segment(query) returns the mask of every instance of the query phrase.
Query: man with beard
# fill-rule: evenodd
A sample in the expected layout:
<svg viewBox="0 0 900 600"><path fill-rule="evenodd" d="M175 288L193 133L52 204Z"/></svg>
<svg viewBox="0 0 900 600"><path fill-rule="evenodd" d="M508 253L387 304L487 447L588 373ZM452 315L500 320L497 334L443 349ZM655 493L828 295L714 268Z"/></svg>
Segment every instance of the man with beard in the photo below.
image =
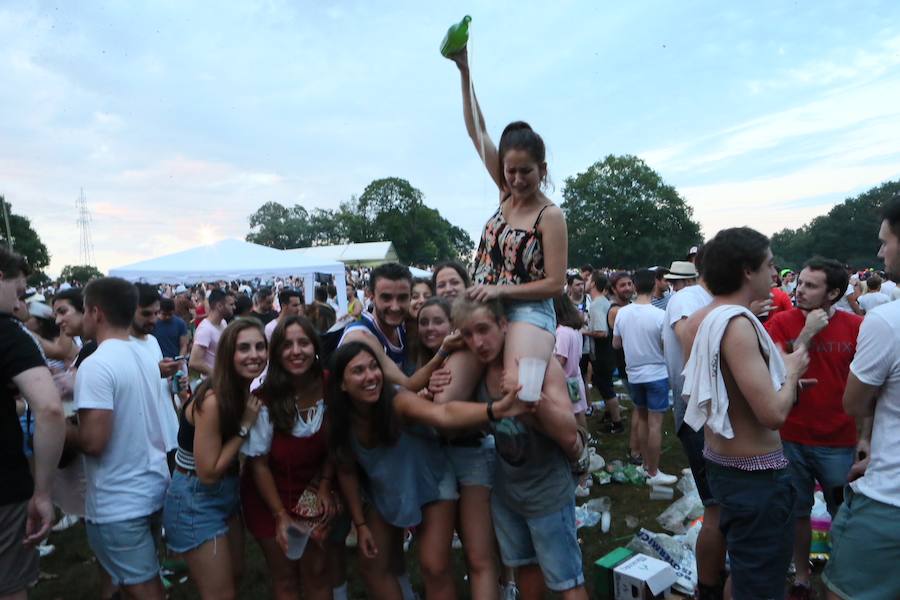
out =
<svg viewBox="0 0 900 600"><path fill-rule="evenodd" d="M177 448L178 419L172 402L168 378L176 373L181 362L172 360L173 357L164 357L159 342L152 334L159 319L160 309L160 297L155 287L147 284L139 283L135 285L138 291L138 305L130 328L131 340L136 344L158 364L160 373L159 386L159 400L163 408L161 414L166 417L163 431L167 435L166 444L167 451L171 451Z"/></svg>
<svg viewBox="0 0 900 600"><path fill-rule="evenodd" d="M876 307L867 314L860 328L855 356L851 364L843 399L843 406L847 413L858 418L874 417L870 452L859 451L850 478L855 479L847 490L844 502L832 524L833 549L823 579L830 591L829 598L900 598L900 573L896 566L900 557L900 439L897 433L900 422L900 304L892 302ZM882 244L877 257L884 259L887 274L900 275L900 197L896 196L885 205L879 234Z"/></svg>
<svg viewBox="0 0 900 600"><path fill-rule="evenodd" d="M610 301L610 308L607 315L608 332L614 332L616 318L620 309L631 303L631 299L634 294L634 285L631 275L626 272L616 272L610 276L609 281L612 294ZM629 453L631 463L639 465L644 461L640 455L638 419L632 417L630 426ZM625 387L631 395L627 374L625 353L623 348L614 349L616 368ZM616 433L614 424L610 428L610 433Z"/></svg>
<svg viewBox="0 0 900 600"><path fill-rule="evenodd" d="M796 343L808 348L810 362L804 377L817 379L817 385L799 390L797 403L791 411L780 431L785 456L790 462L789 471L797 496L794 507L795 529L794 548L795 580L790 593L790 599L811 598L809 556L811 537L810 518L815 482L819 482L824 489L829 512L834 516L840 503L839 498L854 460L856 450L867 452L871 419L858 419L856 423L843 409L842 400L862 318L851 313L835 310L834 305L847 287L848 276L839 261L817 257L807 261L800 273L795 292L797 307L785 312L778 312L766 322L766 328L773 340L789 352ZM857 425L861 433L858 441Z"/></svg>

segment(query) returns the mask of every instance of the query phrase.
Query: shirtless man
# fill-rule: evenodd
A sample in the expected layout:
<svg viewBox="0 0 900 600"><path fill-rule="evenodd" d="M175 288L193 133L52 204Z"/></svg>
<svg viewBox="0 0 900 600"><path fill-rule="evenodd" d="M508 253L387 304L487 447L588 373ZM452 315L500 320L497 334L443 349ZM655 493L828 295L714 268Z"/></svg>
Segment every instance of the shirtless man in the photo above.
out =
<svg viewBox="0 0 900 600"><path fill-rule="evenodd" d="M799 344L793 353L781 356L766 332L749 311L752 303L767 300L774 267L768 238L748 227L721 230L704 249L704 280L713 296L713 302L686 319L687 339L693 339L685 372L684 394L690 397L685 422L696 430L705 425L705 456L710 490L721 508L719 526L725 537L730 558L732 597L736 599L784 598L786 572L791 559L793 539L792 511L796 493L792 485L778 430L783 425L796 400L801 374L806 370L809 360L806 348ZM717 400L727 402L727 419L716 419L714 412L708 417L699 405L701 383L716 389L717 381L701 381L709 369L705 364L695 371L696 356L703 356L709 349L703 344L721 313L742 306L748 311L734 316L724 327L720 346L707 359L717 361L727 395ZM722 591L706 588L702 597L713 598ZM780 373L779 382L773 381L773 374Z"/></svg>

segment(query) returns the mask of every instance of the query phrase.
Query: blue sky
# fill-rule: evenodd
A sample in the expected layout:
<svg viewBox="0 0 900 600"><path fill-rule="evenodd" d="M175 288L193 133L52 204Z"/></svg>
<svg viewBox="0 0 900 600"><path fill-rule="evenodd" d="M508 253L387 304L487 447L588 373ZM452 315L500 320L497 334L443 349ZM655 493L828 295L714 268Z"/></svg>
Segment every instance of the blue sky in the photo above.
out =
<svg viewBox="0 0 900 600"><path fill-rule="evenodd" d="M843 199L900 174L900 2L470 2L466 3L245 1L235 2L6 2L0 6L0 191L20 214L28 215L52 253L51 273L79 260L75 199L83 186L92 212L96 262L102 270L225 237L244 237L250 213L267 201L333 209L378 177L402 176L424 192L427 203L475 237L496 206L496 194L463 129L457 70L436 51L447 26L467 13L472 15L470 55L474 82L494 139L509 120L526 119L546 139L557 202L565 180L610 153L640 155L686 198L708 237L722 227L747 224L769 234L786 226L801 225Z"/></svg>

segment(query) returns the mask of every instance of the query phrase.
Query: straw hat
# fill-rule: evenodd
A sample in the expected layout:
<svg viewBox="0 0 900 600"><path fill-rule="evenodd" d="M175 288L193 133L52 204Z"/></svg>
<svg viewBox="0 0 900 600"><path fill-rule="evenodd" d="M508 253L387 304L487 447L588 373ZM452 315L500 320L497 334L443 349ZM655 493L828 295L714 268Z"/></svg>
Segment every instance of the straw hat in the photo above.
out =
<svg viewBox="0 0 900 600"><path fill-rule="evenodd" d="M698 278L699 275L694 264L687 261L672 261L668 274L664 275L664 279L669 280L677 280Z"/></svg>

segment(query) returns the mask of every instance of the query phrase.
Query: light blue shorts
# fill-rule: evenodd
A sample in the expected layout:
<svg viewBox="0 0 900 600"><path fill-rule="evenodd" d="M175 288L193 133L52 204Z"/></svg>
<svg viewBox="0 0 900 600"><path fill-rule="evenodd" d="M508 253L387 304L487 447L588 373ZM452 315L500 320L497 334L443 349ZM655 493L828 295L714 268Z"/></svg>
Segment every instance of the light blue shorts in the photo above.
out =
<svg viewBox="0 0 900 600"><path fill-rule="evenodd" d="M240 511L239 486L239 479L237 475L227 475L212 485L203 484L198 477L175 470L166 497L164 512L164 522L167 546L173 551L180 553L191 551L205 543L227 533L229 529L228 521Z"/></svg>
<svg viewBox="0 0 900 600"><path fill-rule="evenodd" d="M157 551L157 541L160 529L160 512L154 514L116 522L99 524L86 521L86 531L89 545L103 568L109 574L114 585L136 585L150 581L159 576L159 565Z"/></svg>
<svg viewBox="0 0 900 600"><path fill-rule="evenodd" d="M448 458L452 471L459 486L463 487L472 486L493 487L494 475L496 460L496 455L493 436L489 435L484 438L480 447L471 446L457 446L451 445L445 446L445 451Z"/></svg>
<svg viewBox="0 0 900 600"><path fill-rule="evenodd" d="M495 494L491 495L491 508L495 532L504 566L511 567L539 564L548 589L558 592L573 589L584 584L582 557L576 533L574 499L557 511L538 517L527 518L517 513Z"/></svg>
<svg viewBox="0 0 900 600"><path fill-rule="evenodd" d="M511 322L523 322L528 323L545 330L549 332L555 336L557 324L555 312L552 299L534 301L525 301L511 300L504 303L507 319Z"/></svg>

